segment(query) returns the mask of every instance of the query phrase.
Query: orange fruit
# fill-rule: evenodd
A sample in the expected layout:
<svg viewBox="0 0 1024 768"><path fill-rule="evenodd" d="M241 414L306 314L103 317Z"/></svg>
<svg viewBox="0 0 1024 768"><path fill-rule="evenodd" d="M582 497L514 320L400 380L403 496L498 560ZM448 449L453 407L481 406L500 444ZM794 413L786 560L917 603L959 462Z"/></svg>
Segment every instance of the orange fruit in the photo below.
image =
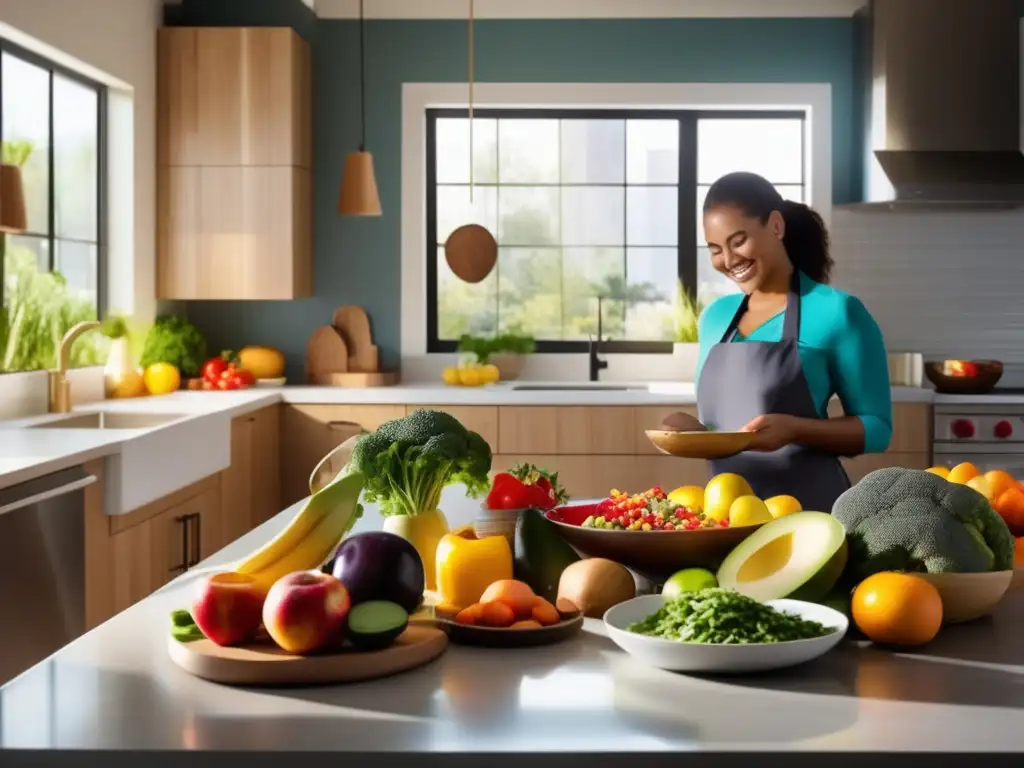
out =
<svg viewBox="0 0 1024 768"><path fill-rule="evenodd" d="M511 579L504 579L492 583L484 592L480 599L480 603L499 602L509 607L517 620L527 619L531 618L536 596L531 587L523 582Z"/></svg>
<svg viewBox="0 0 1024 768"><path fill-rule="evenodd" d="M1024 536L1024 491L1018 487L1008 489L998 496L992 504L993 509L999 514L1015 536Z"/></svg>
<svg viewBox="0 0 1024 768"><path fill-rule="evenodd" d="M1014 564L1015 568L1024 568L1024 537L1017 537L1015 541Z"/></svg>
<svg viewBox="0 0 1024 768"><path fill-rule="evenodd" d="M934 466L925 470L926 472L931 473L943 478L943 479L947 479L950 472L950 468L943 466Z"/></svg>
<svg viewBox="0 0 1024 768"><path fill-rule="evenodd" d="M978 475L967 481L966 486L980 493L991 503L996 498L986 478L982 475Z"/></svg>
<svg viewBox="0 0 1024 768"><path fill-rule="evenodd" d="M914 575L896 572L886 572L872 575L860 583L853 593L851 609L854 621L859 629L872 641L883 645L904 646L918 646L930 642L937 634L941 626L943 617L943 606L938 590L930 583Z"/></svg>
<svg viewBox="0 0 1024 768"><path fill-rule="evenodd" d="M515 621L515 616L512 609L504 603L498 602L486 602L482 604L481 615L479 623L486 626L503 628L511 626Z"/></svg>
<svg viewBox="0 0 1024 768"><path fill-rule="evenodd" d="M542 625L536 621L531 619L516 622L509 627L512 629L538 629L542 627Z"/></svg>
<svg viewBox="0 0 1024 768"><path fill-rule="evenodd" d="M459 612L455 617L455 621L460 624L473 625L481 623L483 606L478 603L467 607Z"/></svg>
<svg viewBox="0 0 1024 768"><path fill-rule="evenodd" d="M1003 470L990 470L983 475L992 493L992 498L997 498L1005 491L1019 486L1016 480L1009 472Z"/></svg>
<svg viewBox="0 0 1024 768"><path fill-rule="evenodd" d="M552 625L560 622L560 616L555 606L543 598L537 597L532 609L532 618L536 621L543 625Z"/></svg>
<svg viewBox="0 0 1024 768"><path fill-rule="evenodd" d="M972 462L964 462L957 465L951 469L946 479L950 482L954 483L965 484L973 478L981 474L977 467Z"/></svg>

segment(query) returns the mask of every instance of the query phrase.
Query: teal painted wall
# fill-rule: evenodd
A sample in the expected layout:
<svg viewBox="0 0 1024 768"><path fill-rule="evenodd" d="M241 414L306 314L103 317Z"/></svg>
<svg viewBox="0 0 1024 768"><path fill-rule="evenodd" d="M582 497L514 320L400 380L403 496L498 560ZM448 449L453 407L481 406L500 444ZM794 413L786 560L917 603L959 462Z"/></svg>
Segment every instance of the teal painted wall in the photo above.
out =
<svg viewBox="0 0 1024 768"><path fill-rule="evenodd" d="M314 113L315 297L291 302L186 302L187 315L203 330L215 350L254 343L275 345L287 353L290 376L300 376L306 340L316 326L327 323L336 306L352 302L368 309L385 365L397 364L400 350L400 205L401 87L404 82L463 82L466 78L466 23L457 21L367 21L368 147L374 154L384 217L377 219L339 218L335 212L343 156L357 147L359 139L358 86L358 25L355 21L316 21L314 53ZM849 202L859 194L862 156L860 98L856 94L854 28L852 19L740 20L692 19L642 20L481 21L477 25L477 80L501 82L830 82L833 101L833 197L837 203ZM232 8L230 23L262 23L265 13L248 22L238 15L238 0L215 0Z"/></svg>

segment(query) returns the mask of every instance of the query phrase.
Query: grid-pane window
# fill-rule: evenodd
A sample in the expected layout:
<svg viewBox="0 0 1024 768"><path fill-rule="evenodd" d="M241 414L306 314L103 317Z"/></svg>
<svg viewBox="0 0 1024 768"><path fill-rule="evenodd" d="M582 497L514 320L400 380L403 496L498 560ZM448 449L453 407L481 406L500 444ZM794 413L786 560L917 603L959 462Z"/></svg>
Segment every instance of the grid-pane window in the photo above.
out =
<svg viewBox="0 0 1024 768"><path fill-rule="evenodd" d="M447 351L462 334L484 335L509 331L533 335L540 351L570 351L582 347L597 328L597 296L603 299L603 332L621 351L658 349L671 341L678 280L705 302L733 287L712 271L700 227L699 209L709 184L721 174L740 169L755 171L774 181L785 196L800 200L804 197L804 120L801 114L529 110L475 110L471 136L467 113L456 110L430 110L428 114L428 339L430 351ZM466 223L479 223L494 233L500 247L497 267L482 283L466 284L453 275L445 260L443 243L454 229Z"/></svg>
<svg viewBox="0 0 1024 768"><path fill-rule="evenodd" d="M100 86L0 40L0 139L4 163L19 165L24 189L28 228L24 233L0 235L2 251L3 312L0 316L0 372L53 367L57 338L68 328L79 321L98 318L102 304L101 275L104 246L102 219L102 122L105 94ZM94 336L84 338L72 349L72 365L101 363L100 343Z"/></svg>

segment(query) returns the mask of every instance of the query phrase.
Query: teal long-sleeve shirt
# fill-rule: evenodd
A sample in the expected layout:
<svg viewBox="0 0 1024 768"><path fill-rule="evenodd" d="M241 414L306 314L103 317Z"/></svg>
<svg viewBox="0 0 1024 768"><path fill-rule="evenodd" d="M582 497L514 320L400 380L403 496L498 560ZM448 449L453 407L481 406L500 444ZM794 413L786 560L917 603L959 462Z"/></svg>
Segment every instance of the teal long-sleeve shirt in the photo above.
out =
<svg viewBox="0 0 1024 768"><path fill-rule="evenodd" d="M892 434L892 408L886 349L881 331L868 311L859 299L827 285L818 283L801 273L801 307L798 348L804 374L819 415L826 418L829 400L837 394L846 415L859 417L864 427L866 453L881 453L888 449ZM699 325L699 357L696 377L698 381L711 348L721 340L742 300L742 294L732 294L718 298L703 311ZM737 335L731 343L756 342L779 342L782 336L784 313L780 312L760 326L748 337Z"/></svg>

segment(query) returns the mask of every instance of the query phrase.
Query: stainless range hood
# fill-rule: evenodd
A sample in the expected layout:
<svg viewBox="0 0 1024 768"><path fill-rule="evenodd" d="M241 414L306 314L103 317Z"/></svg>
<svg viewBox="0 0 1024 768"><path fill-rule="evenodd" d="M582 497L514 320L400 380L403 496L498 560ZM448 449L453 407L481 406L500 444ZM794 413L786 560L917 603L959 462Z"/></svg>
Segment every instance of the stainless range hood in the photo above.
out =
<svg viewBox="0 0 1024 768"><path fill-rule="evenodd" d="M886 190L885 199L873 199L870 167L865 176L866 202L845 207L889 209L906 208L1024 208L1024 155L1021 151L1020 92L1020 17L1018 0L873 0L857 17L862 43L868 148L895 193Z"/></svg>

